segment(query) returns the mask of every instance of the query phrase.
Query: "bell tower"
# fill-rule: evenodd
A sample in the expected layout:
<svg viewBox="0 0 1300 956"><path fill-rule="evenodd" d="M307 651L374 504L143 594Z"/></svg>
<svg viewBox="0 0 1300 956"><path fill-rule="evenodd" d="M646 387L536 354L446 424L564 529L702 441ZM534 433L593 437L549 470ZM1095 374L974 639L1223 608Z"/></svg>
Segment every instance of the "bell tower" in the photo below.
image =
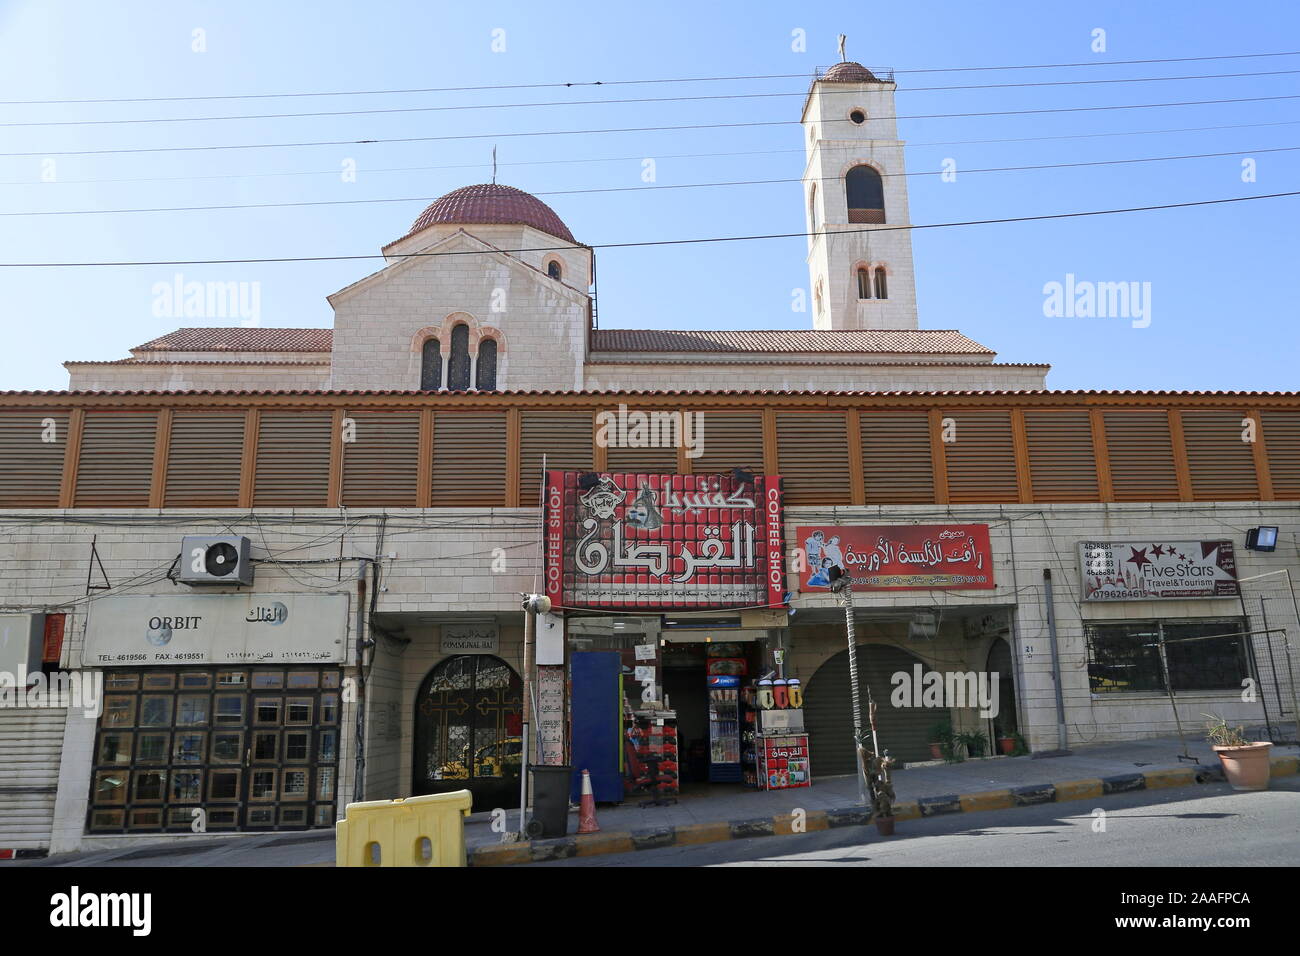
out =
<svg viewBox="0 0 1300 956"><path fill-rule="evenodd" d="M876 75L859 63L842 60L813 80L801 117L807 158L803 182L808 238L808 258L814 329L914 329L918 327L910 230L889 228L910 223L903 142L898 139L895 117L895 85L891 74Z"/></svg>

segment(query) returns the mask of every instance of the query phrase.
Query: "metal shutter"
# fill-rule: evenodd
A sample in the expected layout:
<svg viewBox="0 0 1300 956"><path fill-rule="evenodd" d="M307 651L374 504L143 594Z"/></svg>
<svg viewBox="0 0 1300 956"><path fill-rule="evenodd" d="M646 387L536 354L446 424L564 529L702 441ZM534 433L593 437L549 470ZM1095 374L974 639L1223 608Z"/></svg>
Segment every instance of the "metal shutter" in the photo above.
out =
<svg viewBox="0 0 1300 956"><path fill-rule="evenodd" d="M66 411L44 411L34 409L25 411L0 411L0 460L5 464L0 470L0 507L58 507L65 456L69 415ZM55 441L47 442L42 440L47 419L53 420Z"/></svg>
<svg viewBox="0 0 1300 956"><path fill-rule="evenodd" d="M157 412L88 412L85 416L78 465L75 504L79 507L105 508L122 507L145 507L149 505L157 423Z"/></svg>
<svg viewBox="0 0 1300 956"><path fill-rule="evenodd" d="M238 505L245 423L245 415L242 411L222 412L196 412L179 410L174 413L171 425L164 499L165 507L229 507Z"/></svg>
<svg viewBox="0 0 1300 956"><path fill-rule="evenodd" d="M847 448L847 424L845 414L830 412L777 412L776 417L778 459L783 480L786 505L842 505L851 503L851 484Z"/></svg>
<svg viewBox="0 0 1300 956"><path fill-rule="evenodd" d="M950 503L1017 502L1019 497L1014 443L1010 413L1006 411L967 411L945 412L943 417L955 419L955 441L944 445Z"/></svg>
<svg viewBox="0 0 1300 956"><path fill-rule="evenodd" d="M1097 502L1100 497L1089 413L1083 410L1055 411L1027 411L1024 416L1034 502Z"/></svg>
<svg viewBox="0 0 1300 956"><path fill-rule="evenodd" d="M521 414L521 427L519 477L519 505L531 508L539 503L543 458L548 469L579 471L590 471L593 467L593 417L591 412L524 410Z"/></svg>
<svg viewBox="0 0 1300 956"><path fill-rule="evenodd" d="M929 415L923 411L876 412L863 411L859 415L866 503L934 503L935 496Z"/></svg>
<svg viewBox="0 0 1300 956"><path fill-rule="evenodd" d="M327 410L268 411L261 412L258 434L253 503L255 507L297 506L322 507L328 504L332 413Z"/></svg>
<svg viewBox="0 0 1300 956"><path fill-rule="evenodd" d="M1105 411L1104 418L1114 497L1116 501L1177 501L1180 497L1167 411L1163 410L1151 411Z"/></svg>
<svg viewBox="0 0 1300 956"><path fill-rule="evenodd" d="M913 666L922 661L906 651L890 645L870 643L856 646L861 690L862 724L864 732L869 732L866 697L868 687L877 706L877 733L881 747L902 761L929 760L929 727L949 718L949 711L941 708L895 708L890 705L891 674L901 671L911 675ZM823 663L808 682L805 692L805 724L810 737L811 766L814 782L818 775L851 774L857 772L852 733L852 710L847 648Z"/></svg>
<svg viewBox="0 0 1300 956"><path fill-rule="evenodd" d="M1228 410L1185 410L1180 413L1194 499L1200 501L1259 500L1259 494L1252 444L1243 440L1245 412Z"/></svg>
<svg viewBox="0 0 1300 956"><path fill-rule="evenodd" d="M432 506L437 507L487 507L504 506L507 459L506 434L506 416L505 412L448 411L436 413L433 433L434 451L432 481Z"/></svg>
<svg viewBox="0 0 1300 956"><path fill-rule="evenodd" d="M619 439L617 433L612 426L609 431L609 443L606 449L606 471L614 473L676 474L678 471L677 460L677 447L673 445L666 447L626 447L613 444ZM642 410L648 416L652 413L648 410ZM647 425L647 435L651 431Z"/></svg>
<svg viewBox="0 0 1300 956"><path fill-rule="evenodd" d="M27 849L46 848L50 845L64 729L67 710L53 708L0 708L0 848Z"/></svg>
<svg viewBox="0 0 1300 956"><path fill-rule="evenodd" d="M416 505L419 459L420 420L417 412L367 412L348 412L355 426L352 441L343 443L342 505L346 506L411 507Z"/></svg>
<svg viewBox="0 0 1300 956"><path fill-rule="evenodd" d="M1267 455L1272 481L1274 497L1279 500L1300 500L1300 411L1265 410L1261 412L1262 438Z"/></svg>
<svg viewBox="0 0 1300 956"><path fill-rule="evenodd" d="M703 411L702 432L692 436L702 449L698 457L689 460L693 474L729 474L735 467L744 468L760 475L765 471L763 445L763 417L761 412L735 411Z"/></svg>

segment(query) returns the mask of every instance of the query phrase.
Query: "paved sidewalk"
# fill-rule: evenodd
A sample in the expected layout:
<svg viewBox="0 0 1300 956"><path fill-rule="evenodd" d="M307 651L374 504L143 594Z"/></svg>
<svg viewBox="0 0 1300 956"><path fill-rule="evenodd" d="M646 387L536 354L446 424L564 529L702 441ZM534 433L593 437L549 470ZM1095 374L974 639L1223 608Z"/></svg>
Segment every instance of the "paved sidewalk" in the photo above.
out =
<svg viewBox="0 0 1300 956"><path fill-rule="evenodd" d="M1106 780L1105 793L1191 784L1196 778L1221 779L1220 763L1204 740L1189 741L1189 752L1199 763L1178 759L1183 749L1176 737L1076 747L1068 757L1002 757L948 764L913 766L894 773L897 804L911 804L909 817L1102 796L1101 780ZM862 824L866 816L852 809L858 802L855 777L815 777L811 787L766 793L718 786L684 794L675 806L640 808L634 803L597 807L601 834L583 838L590 852L618 852L788 831L772 820L799 808L820 819L817 829ZM237 838L203 837L125 848L96 850L0 866L332 866L334 859L333 832L325 830L251 835ZM571 813L568 839L527 844L502 844L502 835L492 830L490 813L475 814L466 820L466 843L477 865L557 858L573 855L578 815ZM1274 746L1271 756L1282 765L1275 772L1294 774L1300 766L1297 746ZM1055 786L1056 792L1033 791L1019 798L988 802L989 792ZM508 813L509 826L517 827L518 810Z"/></svg>
<svg viewBox="0 0 1300 956"><path fill-rule="evenodd" d="M1219 768L1219 760L1204 740L1189 741L1189 753L1200 761L1178 760L1183 748L1176 737L1076 747L1070 756L1036 758L1032 755L1017 757L998 757L947 764L913 766L893 773L897 803L910 802L925 798L1175 768ZM859 804L856 776L817 777L815 765L811 787L780 791L753 791L733 786L698 788L681 795L676 806L639 808L635 800L619 805L597 805L597 818L602 831L621 831L755 818L790 812L795 807L810 811L848 807ZM475 814L467 820L466 839L469 848L501 843L501 834L492 832L489 814ZM1296 755L1296 747L1273 747L1273 756ZM577 812L571 810L569 834L577 831ZM517 827L518 810L508 813L510 827Z"/></svg>

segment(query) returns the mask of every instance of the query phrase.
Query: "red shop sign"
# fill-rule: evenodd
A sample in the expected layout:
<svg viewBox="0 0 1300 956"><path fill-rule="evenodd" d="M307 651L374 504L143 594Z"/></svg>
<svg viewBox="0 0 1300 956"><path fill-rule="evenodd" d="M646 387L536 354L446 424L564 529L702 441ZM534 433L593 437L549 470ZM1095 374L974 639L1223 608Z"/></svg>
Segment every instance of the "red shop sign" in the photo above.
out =
<svg viewBox="0 0 1300 956"><path fill-rule="evenodd" d="M802 526L797 529L798 545L805 553L807 568L799 575L801 591L829 590L829 571L833 566L849 573L854 590L989 589L996 588L988 525L944 524L892 526Z"/></svg>
<svg viewBox="0 0 1300 956"><path fill-rule="evenodd" d="M681 475L547 471L545 500L545 574L547 595L557 608L644 610L744 608L782 606L785 592L782 488L780 476L760 475L742 483L727 475ZM586 473L585 488L579 482Z"/></svg>

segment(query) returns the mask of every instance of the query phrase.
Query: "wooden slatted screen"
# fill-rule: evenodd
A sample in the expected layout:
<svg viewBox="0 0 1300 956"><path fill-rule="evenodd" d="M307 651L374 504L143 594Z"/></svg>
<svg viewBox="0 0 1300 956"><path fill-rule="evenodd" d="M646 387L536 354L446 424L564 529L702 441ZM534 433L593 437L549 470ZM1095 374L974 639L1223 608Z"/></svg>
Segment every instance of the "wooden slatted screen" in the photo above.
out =
<svg viewBox="0 0 1300 956"><path fill-rule="evenodd" d="M885 503L932 503L936 500L928 413L924 411L862 411L859 416L866 502L870 504Z"/></svg>
<svg viewBox="0 0 1300 956"><path fill-rule="evenodd" d="M1259 492L1252 444L1242 440L1244 411L1222 410L1183 410L1181 415L1194 499L1200 501L1258 500Z"/></svg>
<svg viewBox="0 0 1300 956"><path fill-rule="evenodd" d="M764 470L762 413L756 411L705 411L701 420L702 426L693 437L702 452L691 461L691 469L694 474L730 474L733 469L739 467L761 475Z"/></svg>
<svg viewBox="0 0 1300 956"><path fill-rule="evenodd" d="M434 415L434 449L432 483L432 506L437 507L487 507L504 505L507 462L506 416L504 412L476 411L440 411Z"/></svg>
<svg viewBox="0 0 1300 956"><path fill-rule="evenodd" d="M32 410L0 412L0 508L36 508L57 507L67 444L69 414L65 411Z"/></svg>
<svg viewBox="0 0 1300 956"><path fill-rule="evenodd" d="M1103 414L1115 501L1179 501L1179 489L1167 412L1162 409L1147 411L1107 411Z"/></svg>
<svg viewBox="0 0 1300 956"><path fill-rule="evenodd" d="M114 412L87 412L84 421L76 488L75 503L77 507L147 507L149 503L158 413Z"/></svg>
<svg viewBox="0 0 1300 956"><path fill-rule="evenodd" d="M176 410L171 424L164 497L165 507L233 507L238 505L245 423L244 411L202 411Z"/></svg>
<svg viewBox="0 0 1300 956"><path fill-rule="evenodd" d="M1084 410L1040 411L1026 410L1024 416L1034 502L1097 502L1100 498L1089 411Z"/></svg>
<svg viewBox="0 0 1300 956"><path fill-rule="evenodd" d="M352 441L343 441L342 505L349 507L416 507L419 458L420 413L412 411L390 412L357 411L347 413L353 427L350 431Z"/></svg>
<svg viewBox="0 0 1300 956"><path fill-rule="evenodd" d="M589 471L593 468L593 414L589 411L537 410L522 410L521 416L520 462L519 471L519 504L523 507L538 506L544 456L546 469Z"/></svg>
<svg viewBox="0 0 1300 956"><path fill-rule="evenodd" d="M609 443L606 449L607 461L607 471L613 473L650 473L677 474L677 442L679 438L675 426L668 428L662 419L652 419L655 410L633 408L628 411L626 435L622 435L612 426L608 431ZM638 411L642 412L650 419L645 430L646 439L642 440L637 433L636 420L630 417ZM673 413L673 409L663 409L659 412ZM656 441L657 445L647 445L646 441Z"/></svg>
<svg viewBox="0 0 1300 956"><path fill-rule="evenodd" d="M255 469L253 501L255 507L322 507L328 505L332 413L328 410L276 410L264 410L260 417Z"/></svg>
<svg viewBox="0 0 1300 956"><path fill-rule="evenodd" d="M785 503L789 505L847 504L851 501L851 482L847 448L847 424L845 415L837 412L777 412L776 417L778 459L784 482Z"/></svg>
<svg viewBox="0 0 1300 956"><path fill-rule="evenodd" d="M1272 479L1274 497L1279 500L1300 500L1300 410L1266 410L1261 412L1262 437L1267 455Z"/></svg>
<svg viewBox="0 0 1300 956"><path fill-rule="evenodd" d="M945 412L943 417L955 420L955 440L944 445L946 459L949 499L951 503L1016 502L1019 498L1013 434L1010 411L985 411L961 410Z"/></svg>

